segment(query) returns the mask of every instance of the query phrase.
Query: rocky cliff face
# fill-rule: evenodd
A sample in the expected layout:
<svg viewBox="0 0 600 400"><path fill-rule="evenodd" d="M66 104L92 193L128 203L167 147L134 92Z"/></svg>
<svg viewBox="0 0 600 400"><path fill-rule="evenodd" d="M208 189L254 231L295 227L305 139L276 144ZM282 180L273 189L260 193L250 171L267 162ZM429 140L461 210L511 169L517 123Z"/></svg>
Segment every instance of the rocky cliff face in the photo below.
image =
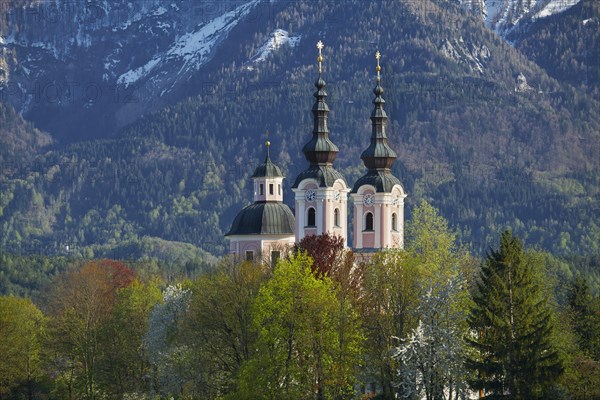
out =
<svg viewBox="0 0 600 400"><path fill-rule="evenodd" d="M104 131L112 131L134 120L143 113L167 104L189 78L211 60L216 50L233 28L252 12L259 0L235 2L167 2L155 0L130 2L121 0L99 2L69 1L16 3L6 10L5 22L0 33L0 101L10 103L22 114L37 121L44 128L54 131L66 120L71 124L80 124L83 136L102 136Z"/></svg>

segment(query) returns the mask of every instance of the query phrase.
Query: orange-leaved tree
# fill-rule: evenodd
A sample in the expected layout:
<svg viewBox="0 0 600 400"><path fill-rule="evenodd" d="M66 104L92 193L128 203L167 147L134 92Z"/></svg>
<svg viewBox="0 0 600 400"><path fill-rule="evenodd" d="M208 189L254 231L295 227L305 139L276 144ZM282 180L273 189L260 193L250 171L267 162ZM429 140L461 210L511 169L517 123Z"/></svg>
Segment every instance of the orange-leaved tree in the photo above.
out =
<svg viewBox="0 0 600 400"><path fill-rule="evenodd" d="M107 260L96 260L85 263L80 269L72 269L57 277L50 292L48 305L50 317L51 341L55 354L54 361L59 387L64 388L63 398L81 398L92 400L96 398L98 391L96 387L97 373L97 363L102 347L103 335L117 298L117 291L133 282L135 274L122 262Z"/></svg>

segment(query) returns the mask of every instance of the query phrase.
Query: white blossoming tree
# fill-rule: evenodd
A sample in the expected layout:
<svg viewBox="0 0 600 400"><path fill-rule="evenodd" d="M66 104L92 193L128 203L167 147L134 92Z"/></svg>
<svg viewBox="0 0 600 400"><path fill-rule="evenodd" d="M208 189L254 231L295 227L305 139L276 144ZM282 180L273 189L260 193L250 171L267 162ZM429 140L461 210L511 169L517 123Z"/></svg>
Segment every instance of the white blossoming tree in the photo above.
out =
<svg viewBox="0 0 600 400"><path fill-rule="evenodd" d="M187 373L187 360L191 357L187 346L180 345L175 341L180 323L187 310L191 295L190 290L182 288L180 284L168 286L164 291L162 304L157 304L153 309L149 318L148 331L144 339L144 344L147 349L150 362L153 367L153 375L150 379L153 392L163 395L181 393L183 387L188 378Z"/></svg>
<svg viewBox="0 0 600 400"><path fill-rule="evenodd" d="M466 371L464 365L464 332L465 310L461 305L462 283L458 277L453 277L448 280L447 284L439 288L430 287L422 297L418 310L420 317L419 324L395 351L394 356L399 360L399 367L396 385L398 390L398 397L406 399L449 400L468 398L468 391L466 381Z"/></svg>

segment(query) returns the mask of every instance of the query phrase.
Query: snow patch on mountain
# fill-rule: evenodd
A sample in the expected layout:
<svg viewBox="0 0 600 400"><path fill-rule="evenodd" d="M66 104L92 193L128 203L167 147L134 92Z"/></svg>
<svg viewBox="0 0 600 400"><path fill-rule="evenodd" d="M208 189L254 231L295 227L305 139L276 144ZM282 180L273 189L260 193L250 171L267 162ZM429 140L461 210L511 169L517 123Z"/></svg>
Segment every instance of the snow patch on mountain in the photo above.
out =
<svg viewBox="0 0 600 400"><path fill-rule="evenodd" d="M467 66L471 72L476 72L483 74L485 69L485 65L491 54L489 48L483 45L466 44L461 36L459 39L454 39L451 41L447 39L445 40L440 49L441 54L450 59Z"/></svg>
<svg viewBox="0 0 600 400"><path fill-rule="evenodd" d="M131 70L123 74L118 78L117 83L120 85L130 86L129 85L136 82L144 76L145 76L161 61L158 59L152 59L144 65L133 70Z"/></svg>
<svg viewBox="0 0 600 400"><path fill-rule="evenodd" d="M506 37L512 29L527 21L531 21L559 13L565 11L583 0L459 0L462 6L466 9L481 16L484 21L486 26L500 35Z"/></svg>
<svg viewBox="0 0 600 400"><path fill-rule="evenodd" d="M181 37L167 53L168 57L181 57L185 63L182 69L193 67L197 69L207 61L211 52L215 45L229 33L237 24L241 18L245 17L258 2L260 0L255 0L242 5L212 20L203 26L196 32L189 33Z"/></svg>
<svg viewBox="0 0 600 400"><path fill-rule="evenodd" d="M158 16L165 14L167 11L167 9L162 6L159 6L151 15Z"/></svg>
<svg viewBox="0 0 600 400"><path fill-rule="evenodd" d="M294 47L301 41L301 36L294 36L290 37L288 32L282 29L276 29L265 42L256 52L250 60L255 63L259 63L265 61L268 57L272 53L280 48L285 45L289 45L290 47Z"/></svg>
<svg viewBox="0 0 600 400"><path fill-rule="evenodd" d="M151 75L158 75L154 73L163 69L179 68L173 83L179 80L181 75L191 71L196 71L210 59L214 49L229 33L238 23L245 16L249 13L259 0L254 0L245 3L215 18L197 26L195 30L186 33L176 38L174 43L163 51L156 54L143 65L121 74L117 80L117 84L127 87ZM162 29L171 27L169 23L160 20L156 26ZM154 11L153 15L161 15L168 11L162 6ZM161 96L169 90L161 88Z"/></svg>
<svg viewBox="0 0 600 400"><path fill-rule="evenodd" d="M565 11L578 3L582 0L551 0L548 4L543 7L537 14L535 14L534 18L541 18L545 17Z"/></svg>

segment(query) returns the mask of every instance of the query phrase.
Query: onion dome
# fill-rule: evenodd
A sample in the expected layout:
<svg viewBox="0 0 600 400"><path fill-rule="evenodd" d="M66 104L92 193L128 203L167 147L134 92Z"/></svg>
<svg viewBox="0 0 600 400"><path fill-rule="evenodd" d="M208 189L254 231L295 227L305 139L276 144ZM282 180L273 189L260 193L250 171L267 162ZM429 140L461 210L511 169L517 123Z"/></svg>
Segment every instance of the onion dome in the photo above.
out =
<svg viewBox="0 0 600 400"><path fill-rule="evenodd" d="M370 118L372 122L372 130L369 147L361 153L361 158L369 171L356 182L351 193L356 193L359 187L366 184L374 186L378 192L390 192L393 186L397 184L400 185L400 181L392 175L390 170L397 157L396 152L387 144L387 136L385 131L387 123L387 115L383 107L385 101L382 96L384 92L380 80L380 74L381 68L379 64L380 52L376 52L377 66L377 82L373 92L376 98L372 101L375 106Z"/></svg>
<svg viewBox="0 0 600 400"><path fill-rule="evenodd" d="M304 179L315 179L321 187L331 187L336 180L340 179L344 180L343 176L333 168L333 162L336 158L339 151L338 147L329 139L329 133L327 123L329 110L326 100L327 94L325 90L326 84L322 77L322 62L323 58L321 52L324 44L320 41L316 44L319 51L318 61L319 73L318 79L315 83L316 91L314 94L315 100L312 110L314 125L313 124L312 138L304 146L302 150L307 160L310 164L308 168L299 175L294 183L293 188L297 188Z"/></svg>

